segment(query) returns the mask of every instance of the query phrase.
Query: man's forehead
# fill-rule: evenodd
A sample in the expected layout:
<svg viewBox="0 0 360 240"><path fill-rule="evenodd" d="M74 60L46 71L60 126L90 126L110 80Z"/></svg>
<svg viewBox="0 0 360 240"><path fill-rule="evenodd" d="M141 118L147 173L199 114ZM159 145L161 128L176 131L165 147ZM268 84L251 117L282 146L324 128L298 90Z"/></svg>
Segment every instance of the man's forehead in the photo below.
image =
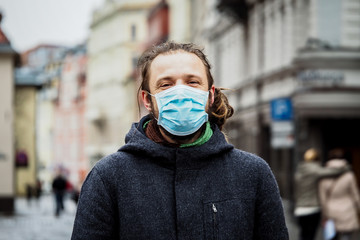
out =
<svg viewBox="0 0 360 240"><path fill-rule="evenodd" d="M163 53L160 54L155 57L152 62L153 62L162 57L165 57L177 55L185 55L192 56L198 58L201 62L201 59L194 53L188 52L184 50L180 49L178 50L176 50Z"/></svg>
<svg viewBox="0 0 360 240"><path fill-rule="evenodd" d="M186 68L190 68L196 65L196 69L201 70L199 71L203 70L206 72L205 66L202 61L196 54L187 52L182 50L181 51L179 50L180 51L175 51L167 53L160 54L156 57L153 60L150 66L149 67L150 72L155 69L160 69L165 70L171 68L175 65L175 66L179 67L179 63L181 67L177 69L181 70L185 70Z"/></svg>

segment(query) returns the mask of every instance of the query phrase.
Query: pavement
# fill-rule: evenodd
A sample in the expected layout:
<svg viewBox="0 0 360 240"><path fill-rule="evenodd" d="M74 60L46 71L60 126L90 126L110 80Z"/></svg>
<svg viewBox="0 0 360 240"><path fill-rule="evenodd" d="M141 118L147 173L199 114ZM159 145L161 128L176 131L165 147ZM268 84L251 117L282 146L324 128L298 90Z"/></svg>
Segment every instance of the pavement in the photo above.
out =
<svg viewBox="0 0 360 240"><path fill-rule="evenodd" d="M299 229L297 221L292 212L290 201L283 199L283 204L285 215L286 224L288 228L290 240L298 240L299 238ZM322 229L323 228L319 227L315 238L314 240L323 240L322 233Z"/></svg>
<svg viewBox="0 0 360 240"><path fill-rule="evenodd" d="M54 215L55 205L54 197L51 195L44 195L37 202L34 198L29 204L25 198L17 198L15 202L15 214L11 216L0 215L0 240L69 240L71 236L76 210L76 204L68 197L64 200L65 209L58 218ZM298 240L298 227L295 219L292 215L289 201L283 199L286 223L289 230L290 240ZM319 229L316 240L322 240L320 228Z"/></svg>
<svg viewBox="0 0 360 240"><path fill-rule="evenodd" d="M75 203L70 198L65 198L64 205L64 210L57 218L55 215L55 201L53 195L43 195L37 202L34 198L29 202L24 198L17 198L15 202L15 214L10 216L0 215L0 240L63 240L70 239L72 231L74 219L75 219L76 207Z"/></svg>

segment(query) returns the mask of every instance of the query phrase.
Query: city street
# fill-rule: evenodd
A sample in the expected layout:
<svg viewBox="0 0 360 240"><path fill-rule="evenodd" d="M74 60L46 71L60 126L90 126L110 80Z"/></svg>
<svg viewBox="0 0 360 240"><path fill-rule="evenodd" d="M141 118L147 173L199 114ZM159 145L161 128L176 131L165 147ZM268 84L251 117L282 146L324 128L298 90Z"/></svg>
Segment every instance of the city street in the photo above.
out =
<svg viewBox="0 0 360 240"><path fill-rule="evenodd" d="M18 198L15 203L16 213L12 216L8 216L0 215L0 240L66 240L70 239L76 210L76 205L72 200L67 198L65 201L65 209L59 217L55 217L54 212L54 200L52 195L45 195L40 198L39 202L33 199L28 203L25 198Z"/></svg>

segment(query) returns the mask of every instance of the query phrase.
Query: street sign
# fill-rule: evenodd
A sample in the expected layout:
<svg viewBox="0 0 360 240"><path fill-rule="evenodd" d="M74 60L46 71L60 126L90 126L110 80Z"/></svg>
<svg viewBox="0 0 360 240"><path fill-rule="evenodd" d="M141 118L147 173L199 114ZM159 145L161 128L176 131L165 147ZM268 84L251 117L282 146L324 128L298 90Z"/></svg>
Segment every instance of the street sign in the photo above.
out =
<svg viewBox="0 0 360 240"><path fill-rule="evenodd" d="M271 102L271 114L272 120L277 121L290 120L293 118L293 114L292 103L290 98L279 98L277 99L273 99Z"/></svg>
<svg viewBox="0 0 360 240"><path fill-rule="evenodd" d="M271 124L271 147L275 149L282 148L291 148L293 147L295 143L294 134L294 125L292 121L273 121Z"/></svg>
<svg viewBox="0 0 360 240"><path fill-rule="evenodd" d="M295 142L293 134L287 134L283 135L277 134L275 135L273 135L271 139L271 147L274 149L283 149L290 148L294 147L294 142Z"/></svg>

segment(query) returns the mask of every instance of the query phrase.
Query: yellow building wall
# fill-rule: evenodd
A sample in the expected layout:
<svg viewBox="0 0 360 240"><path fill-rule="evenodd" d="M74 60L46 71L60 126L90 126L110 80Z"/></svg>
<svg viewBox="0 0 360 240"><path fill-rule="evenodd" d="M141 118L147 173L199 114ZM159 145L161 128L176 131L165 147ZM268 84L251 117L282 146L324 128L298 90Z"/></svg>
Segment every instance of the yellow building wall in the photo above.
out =
<svg viewBox="0 0 360 240"><path fill-rule="evenodd" d="M34 185L36 180L36 167L35 136L35 119L36 113L35 109L36 103L36 87L18 87L17 85L15 92L15 153L18 151L25 151L27 155L28 159L28 167L16 167L16 191L17 195L25 195L26 191L26 184L30 184Z"/></svg>

